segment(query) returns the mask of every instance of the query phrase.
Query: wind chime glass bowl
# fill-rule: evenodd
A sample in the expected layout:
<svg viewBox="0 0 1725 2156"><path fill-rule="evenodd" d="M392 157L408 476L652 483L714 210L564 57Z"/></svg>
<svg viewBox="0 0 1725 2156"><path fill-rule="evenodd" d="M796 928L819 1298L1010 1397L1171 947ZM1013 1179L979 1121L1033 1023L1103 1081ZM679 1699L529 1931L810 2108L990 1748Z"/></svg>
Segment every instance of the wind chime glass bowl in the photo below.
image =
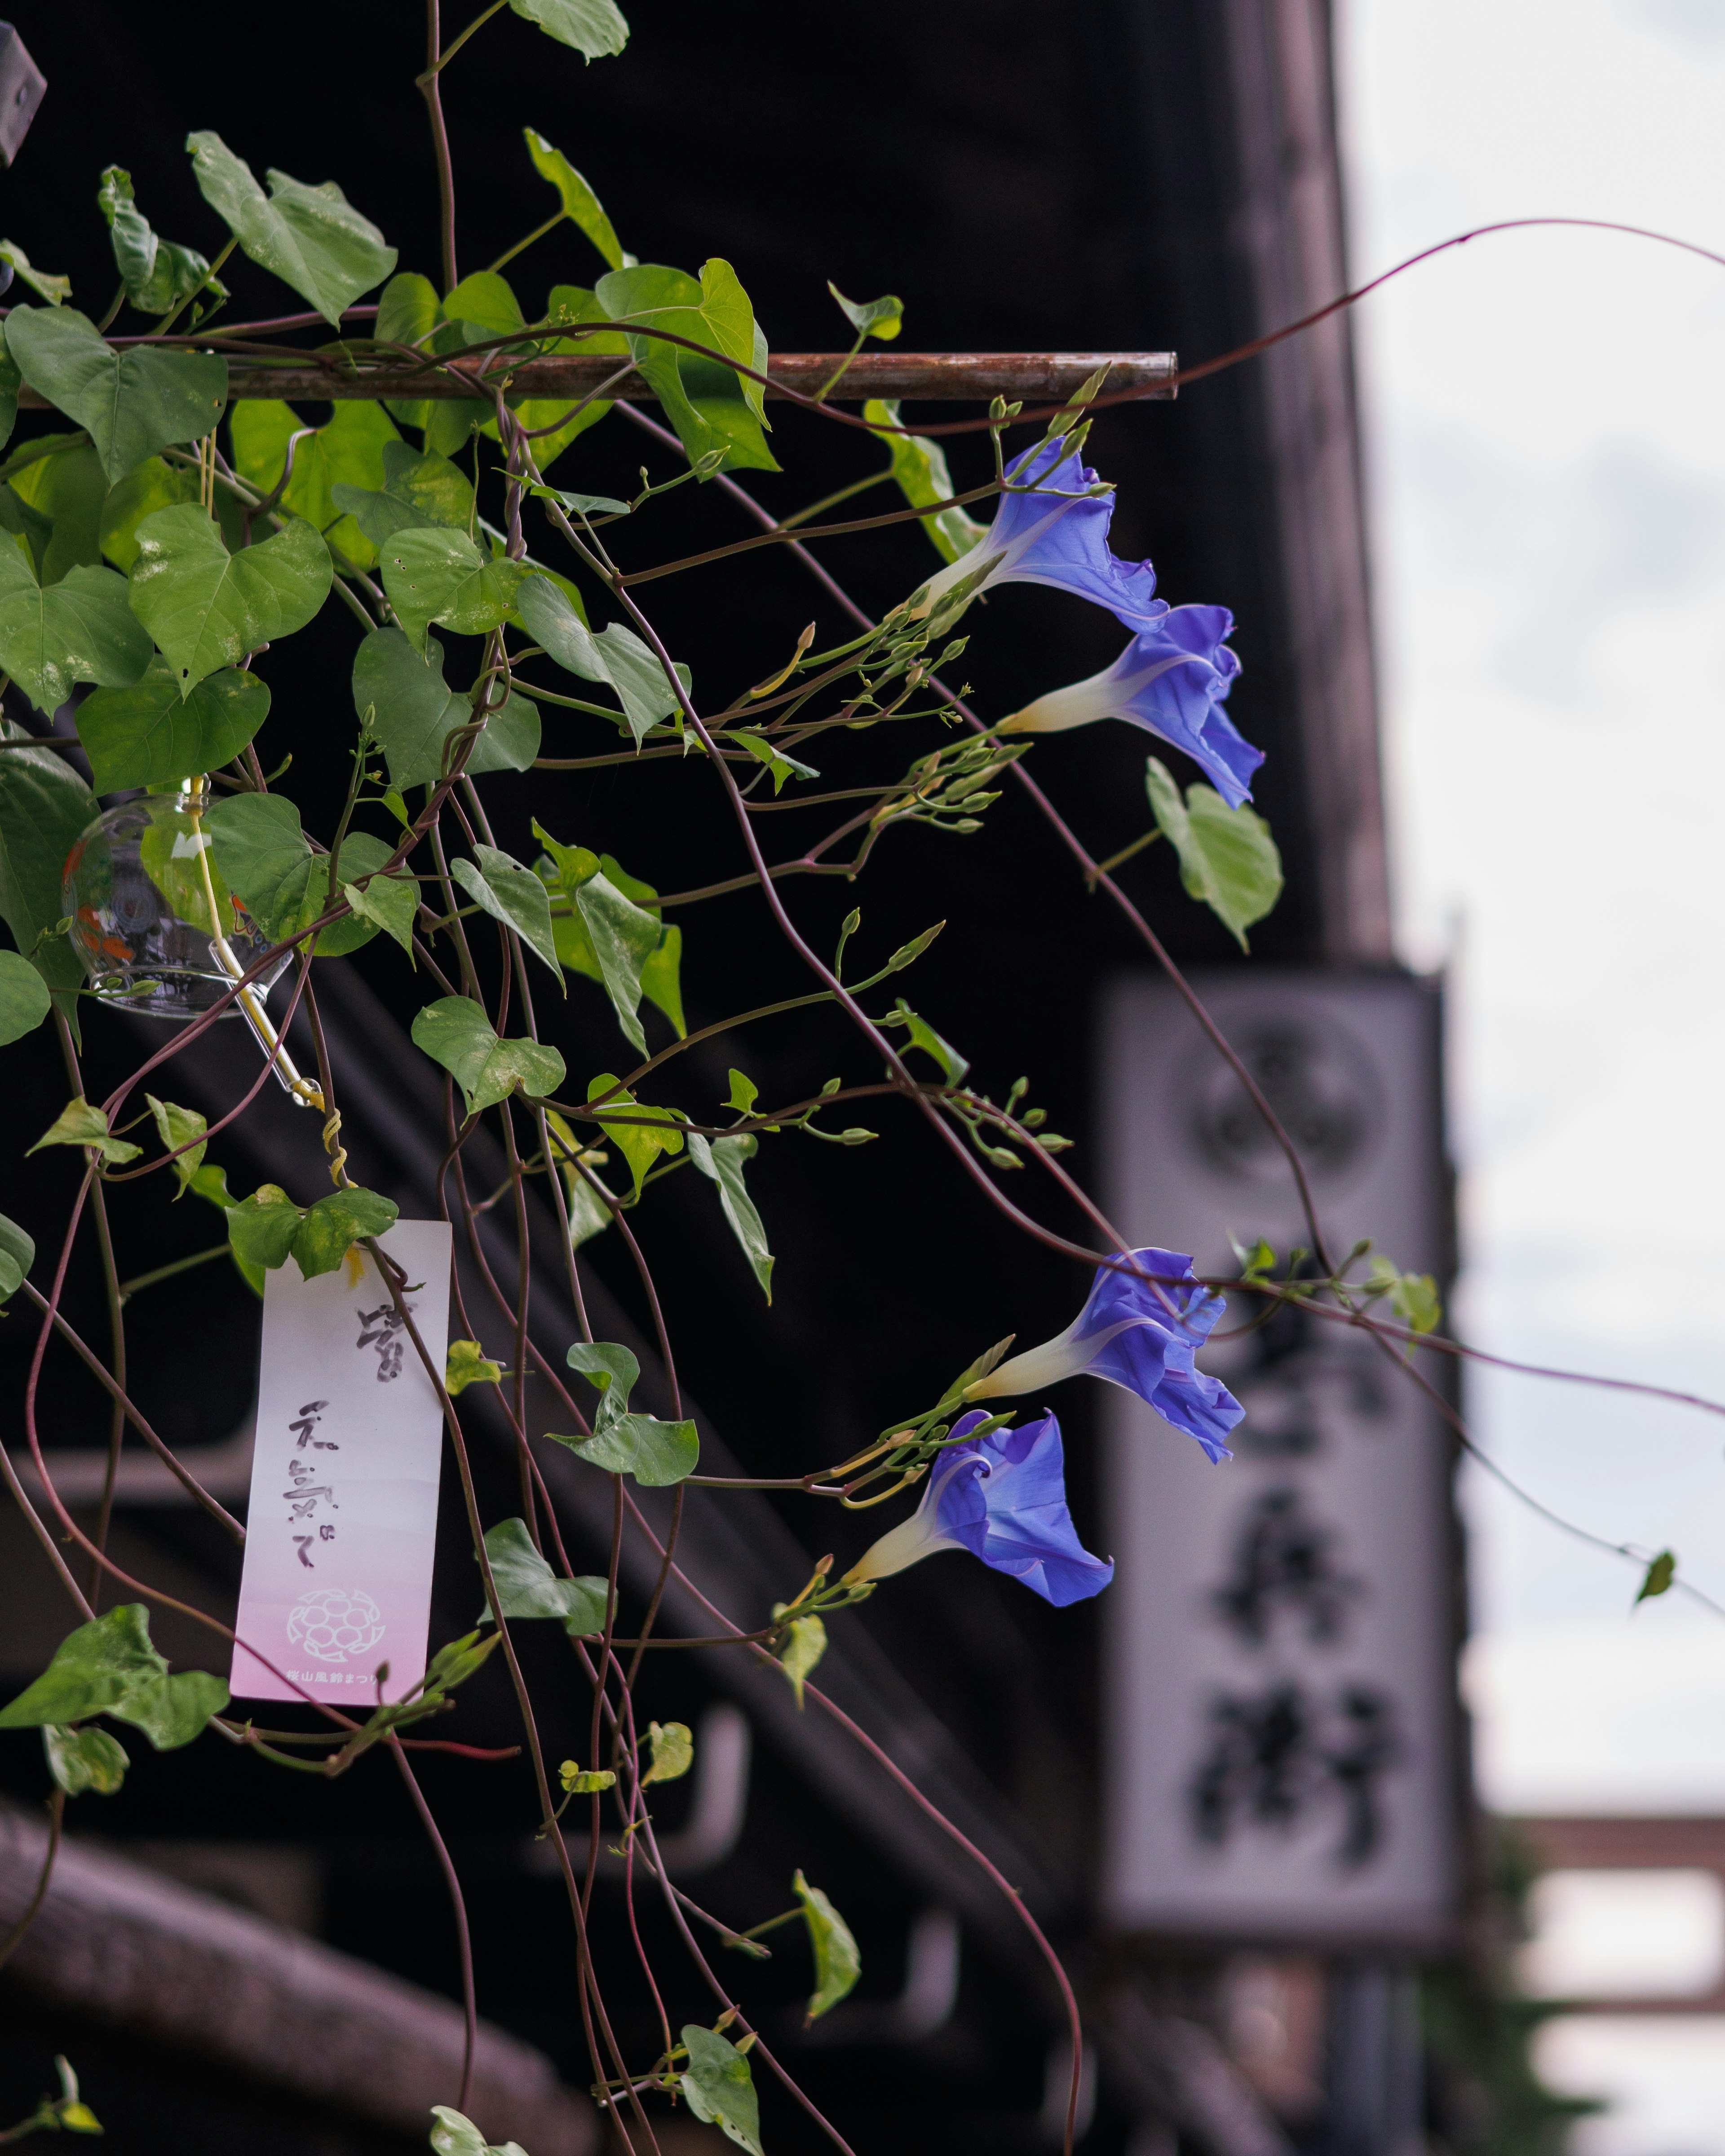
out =
<svg viewBox="0 0 1725 2156"><path fill-rule="evenodd" d="M71 850L64 870L63 906L72 924L70 935L95 995L105 1001L155 1017L184 1022L208 1010L270 946L220 877L201 818L207 796L186 788L177 793L143 796L108 811L89 825ZM251 987L260 1001L290 961L286 953L254 978ZM237 998L223 1015L242 1015Z"/></svg>

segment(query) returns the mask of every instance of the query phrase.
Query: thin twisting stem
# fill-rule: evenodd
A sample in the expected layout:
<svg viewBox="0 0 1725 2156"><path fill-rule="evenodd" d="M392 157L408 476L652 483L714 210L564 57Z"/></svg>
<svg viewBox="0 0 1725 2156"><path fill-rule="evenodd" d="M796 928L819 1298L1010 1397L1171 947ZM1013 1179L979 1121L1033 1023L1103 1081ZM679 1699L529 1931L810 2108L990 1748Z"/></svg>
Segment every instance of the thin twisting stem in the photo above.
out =
<svg viewBox="0 0 1725 2156"><path fill-rule="evenodd" d="M452 291L458 281L455 232L454 186L452 158L440 94L440 53L439 0L426 0L427 40L426 72L418 83L429 110L438 175L440 207L440 232L444 291Z"/></svg>
<svg viewBox="0 0 1725 2156"><path fill-rule="evenodd" d="M99 1182L91 1187L91 1208L102 1265L104 1288L109 1314L114 1395L110 1411L110 1437L95 1540L99 1549L106 1550L126 1419L123 1393L126 1382L126 1340L123 1306L105 1194ZM93 1608L100 1613L101 1578L99 1566L93 1563L88 1593Z"/></svg>
<svg viewBox="0 0 1725 2156"><path fill-rule="evenodd" d="M32 1897L0 1945L0 1967L3 1967L23 1941L38 1917L48 1892L61 1840L65 1799L64 1789L56 1787L49 1801L49 1831L43 1866Z"/></svg>
<svg viewBox="0 0 1725 2156"><path fill-rule="evenodd" d="M392 1734L388 1741L399 1773L434 1851L449 1895L457 1931L464 2013L464 2044L462 2077L454 2107L465 2112L470 2099L477 2029L477 2010L471 1937L465 1897L449 1851L403 1748L402 1739Z"/></svg>

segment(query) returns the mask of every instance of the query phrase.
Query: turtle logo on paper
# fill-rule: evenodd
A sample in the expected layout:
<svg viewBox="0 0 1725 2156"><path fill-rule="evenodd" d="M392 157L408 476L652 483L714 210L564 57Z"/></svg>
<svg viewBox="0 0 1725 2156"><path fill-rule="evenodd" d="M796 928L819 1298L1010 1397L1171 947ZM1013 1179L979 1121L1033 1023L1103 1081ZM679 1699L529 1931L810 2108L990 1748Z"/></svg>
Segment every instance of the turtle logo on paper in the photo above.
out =
<svg viewBox="0 0 1725 2156"><path fill-rule="evenodd" d="M289 1614L286 1628L290 1642L321 1662L340 1664L371 1650L380 1641L386 1630L380 1609L370 1596L360 1589L324 1589L306 1594Z"/></svg>

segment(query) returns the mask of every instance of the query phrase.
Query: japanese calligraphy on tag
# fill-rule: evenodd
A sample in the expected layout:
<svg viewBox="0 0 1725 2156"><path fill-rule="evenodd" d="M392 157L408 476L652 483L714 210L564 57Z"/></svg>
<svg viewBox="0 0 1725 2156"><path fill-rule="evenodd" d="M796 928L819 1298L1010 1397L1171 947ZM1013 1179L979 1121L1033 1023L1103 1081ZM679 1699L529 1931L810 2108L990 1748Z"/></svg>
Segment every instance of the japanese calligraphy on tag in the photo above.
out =
<svg viewBox="0 0 1725 2156"><path fill-rule="evenodd" d="M331 1698L351 1707L401 1697L425 1670L443 1425L440 1400L408 1329L409 1317L435 1368L442 1370L447 1347L450 1229L446 1223L398 1221L380 1241L408 1281L398 1302L373 1260L357 1245L337 1270L306 1281L291 1262L266 1275L255 1448L231 1689L250 1699ZM381 1696L377 1672L388 1670Z"/></svg>

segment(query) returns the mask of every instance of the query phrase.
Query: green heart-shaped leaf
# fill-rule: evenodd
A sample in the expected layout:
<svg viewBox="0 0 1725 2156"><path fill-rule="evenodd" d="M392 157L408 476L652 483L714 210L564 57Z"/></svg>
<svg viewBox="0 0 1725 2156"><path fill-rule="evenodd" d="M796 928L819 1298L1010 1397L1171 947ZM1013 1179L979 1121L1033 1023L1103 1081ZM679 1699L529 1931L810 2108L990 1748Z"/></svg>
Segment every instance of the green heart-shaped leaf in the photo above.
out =
<svg viewBox="0 0 1725 2156"><path fill-rule="evenodd" d="M99 1152L103 1161L121 1163L140 1156L141 1147L110 1135L105 1111L80 1096L69 1103L44 1134L26 1151L31 1154L47 1147L64 1145L90 1148Z"/></svg>
<svg viewBox="0 0 1725 2156"><path fill-rule="evenodd" d="M82 967L69 938L57 937L39 945L39 938L66 913L63 879L76 864L82 834L100 808L87 784L62 755L44 748L15 746L0 753L0 910L20 951L33 953L31 962L57 997L76 1038L78 1031L77 991L85 980ZM23 727L0 720L0 734L14 743L28 741Z"/></svg>
<svg viewBox="0 0 1725 2156"><path fill-rule="evenodd" d="M803 1711L806 1681L824 1656L828 1642L824 1622L818 1614L793 1620L788 1628L788 1634L776 1658L793 1688L798 1711ZM783 1614L783 1605L775 1605L774 1616Z"/></svg>
<svg viewBox="0 0 1725 2156"><path fill-rule="evenodd" d="M538 575L522 584L516 604L524 628L558 665L583 679L609 685L617 693L630 732L638 742L655 724L675 714L681 706L655 653L627 626L614 623L596 637L588 629L566 595L547 578ZM686 694L692 685L688 668L678 664L675 669Z"/></svg>
<svg viewBox="0 0 1725 2156"><path fill-rule="evenodd" d="M589 183L562 152L530 126L522 131L535 168L558 192L564 213L592 242L612 270L625 266L625 255L612 224Z"/></svg>
<svg viewBox="0 0 1725 2156"><path fill-rule="evenodd" d="M131 177L125 169L112 165L104 171L97 202L110 227L114 257L131 304L140 311L159 317L171 313L189 300L207 281L211 265L204 257L187 247L161 239L136 206Z"/></svg>
<svg viewBox="0 0 1725 2156"><path fill-rule="evenodd" d="M515 931L563 984L553 938L548 894L540 877L498 848L475 844L476 861L459 859L452 866L452 876L492 916Z"/></svg>
<svg viewBox="0 0 1725 2156"><path fill-rule="evenodd" d="M305 1280L336 1270L351 1246L362 1238L382 1235L393 1224L399 1213L396 1203L362 1188L349 1185L320 1199L307 1210L290 1248Z"/></svg>
<svg viewBox="0 0 1725 2156"><path fill-rule="evenodd" d="M34 1240L16 1223L0 1214L0 1304L3 1304L25 1280L35 1260Z"/></svg>
<svg viewBox="0 0 1725 2156"><path fill-rule="evenodd" d="M420 904L417 882L404 878L372 875L362 887L349 881L343 884L343 894L358 917L388 933L407 952L413 963L413 934ZM344 844L344 862L347 850Z"/></svg>
<svg viewBox="0 0 1725 2156"><path fill-rule="evenodd" d="M246 654L299 630L317 613L330 590L334 572L328 551L315 527L298 519L264 542L230 556L218 526L198 508L185 504L156 511L137 526L139 552L130 577L131 608L174 666L182 697L209 674L239 663Z"/></svg>
<svg viewBox="0 0 1725 2156"><path fill-rule="evenodd" d="M474 1383L499 1383L508 1373L505 1365L485 1356L479 1342L459 1338L449 1342L446 1356L444 1379L444 1388L453 1399Z"/></svg>
<svg viewBox="0 0 1725 2156"><path fill-rule="evenodd" d="M122 575L128 575L139 554L136 531L145 518L163 507L199 501L199 475L196 470L154 457L145 460L106 494L100 506L97 534L100 552Z"/></svg>
<svg viewBox="0 0 1725 2156"><path fill-rule="evenodd" d="M271 695L266 684L253 673L227 669L201 680L182 700L175 670L166 658L154 654L141 680L129 688L98 689L82 702L78 717L80 739L91 761L95 790L100 793L164 784L218 768L241 753L268 716Z"/></svg>
<svg viewBox="0 0 1725 2156"><path fill-rule="evenodd" d="M39 581L46 588L58 583L72 567L101 566L100 531L110 483L89 435L80 430L34 439L8 459L0 475L8 484L0 493L13 497L38 567Z"/></svg>
<svg viewBox="0 0 1725 2156"><path fill-rule="evenodd" d="M769 1303L774 1259L768 1249L763 1224L744 1183L744 1163L757 1152L758 1141L752 1134L744 1133L710 1141L691 1132L687 1141L696 1168L717 1185L722 1211Z"/></svg>
<svg viewBox="0 0 1725 2156"><path fill-rule="evenodd" d="M146 1098L151 1108L164 1150L172 1156L172 1165L179 1185L176 1199L193 1183L202 1164L207 1148L202 1137L207 1128L207 1120L202 1114L146 1093Z"/></svg>
<svg viewBox="0 0 1725 2156"><path fill-rule="evenodd" d="M443 646L428 636L423 659L398 628L372 630L358 646L352 674L355 711L367 725L387 758L392 782L399 791L414 784L435 783L442 769L444 740L453 729L470 721L473 712L466 699L449 690L443 675Z"/></svg>
<svg viewBox="0 0 1725 2156"><path fill-rule="evenodd" d="M44 1728L44 1750L53 1779L69 1797L93 1790L104 1795L117 1793L131 1761L123 1747L109 1732L95 1727L79 1728L46 1724Z"/></svg>
<svg viewBox="0 0 1725 2156"><path fill-rule="evenodd" d="M344 837L336 870L346 897L357 880L370 878L365 887L367 904L352 916L333 921L319 933L314 947L316 956L341 956L369 942L381 927L402 942L401 931L416 917L418 903L418 885L408 872L398 871L386 877L378 874L395 850L395 844L367 833L350 830ZM306 875L301 919L307 922L328 910L331 901L329 881L331 862L327 855L313 855Z"/></svg>
<svg viewBox="0 0 1725 2156"><path fill-rule="evenodd" d="M228 362L217 356L135 347L116 352L84 314L64 306L57 308L14 307L5 323L6 342L26 382L89 432L111 485L166 446L199 439L216 428L226 404Z"/></svg>
<svg viewBox="0 0 1725 2156"><path fill-rule="evenodd" d="M413 1023L412 1037L417 1045L451 1073L463 1090L470 1115L502 1101L518 1086L531 1098L554 1095L567 1075L563 1059L557 1050L524 1039L500 1040L478 1004L467 997L447 997L422 1009Z"/></svg>
<svg viewBox="0 0 1725 2156"><path fill-rule="evenodd" d="M937 1033L929 1023L911 1009L904 998L896 998L895 1009L881 1022L890 1025L903 1025L909 1033L910 1045L923 1050L939 1065L950 1085L961 1086L969 1069L968 1061Z"/></svg>
<svg viewBox="0 0 1725 2156"><path fill-rule="evenodd" d="M390 275L398 259L377 228L350 205L334 182L309 187L275 169L266 174L271 194L267 198L245 162L235 156L213 131L203 130L187 137L195 177L204 198L228 226L245 254L311 301L333 326L361 295Z"/></svg>
<svg viewBox="0 0 1725 2156"><path fill-rule="evenodd" d="M286 403L254 398L237 403L230 423L236 470L266 495L280 485L292 442L292 465L277 505L284 515L305 518L321 532L334 552L362 569L376 563L376 548L352 518L344 516L331 491L337 482L365 490L380 487L383 481L382 451L390 445L405 446L382 405L366 400L337 401L329 423L306 434L302 418Z"/></svg>
<svg viewBox="0 0 1725 2156"><path fill-rule="evenodd" d="M629 1397L639 1375L639 1362L632 1351L619 1343L606 1342L572 1342L565 1355L567 1366L588 1377L600 1395L595 1424L601 1430L626 1411ZM559 1130L564 1127L558 1117Z"/></svg>
<svg viewBox="0 0 1725 2156"><path fill-rule="evenodd" d="M877 436L890 451L891 475L911 506L921 508L951 498L955 491L940 441L886 430ZM952 507L920 519L935 549L948 565L969 551L988 530L961 508ZM863 406L863 417L872 428L895 430L900 424L900 403L870 399Z"/></svg>
<svg viewBox="0 0 1725 2156"><path fill-rule="evenodd" d="M1147 759L1146 788L1158 826L1173 844L1179 856L1183 884L1190 896L1208 905L1235 936L1243 951L1249 948L1244 930L1273 910L1284 886L1280 855L1267 822L1246 805L1233 809L1212 788L1198 783L1189 788L1183 803L1175 779L1158 758Z"/></svg>
<svg viewBox="0 0 1725 2156"><path fill-rule="evenodd" d="M32 266L29 258L22 248L10 239L0 239L0 260L9 264L27 286L56 308L70 298L72 289L71 279L64 274L50 273Z"/></svg>
<svg viewBox="0 0 1725 2156"><path fill-rule="evenodd" d="M428 629L434 622L459 634L487 634L514 616L516 593L532 572L525 563L485 555L465 531L418 526L398 531L381 549L382 582L401 626L417 649L424 649Z"/></svg>
<svg viewBox="0 0 1725 2156"><path fill-rule="evenodd" d="M0 1728L76 1723L117 1703L138 1681L166 1674L167 1665L149 1640L147 1612L142 1604L122 1604L74 1630L59 1644L46 1671L0 1712Z"/></svg>
<svg viewBox="0 0 1725 2156"><path fill-rule="evenodd" d="M243 902L264 932L277 940L305 924L300 914L311 856L295 805L281 794L244 793L218 800L205 813L204 824L212 842L217 865L226 885Z"/></svg>
<svg viewBox="0 0 1725 2156"><path fill-rule="evenodd" d="M138 680L150 660L150 639L131 613L125 581L110 569L78 567L44 590L38 583L28 555L14 540L0 536L0 667L13 676L39 711L49 715L70 699L77 682L123 687Z"/></svg>
<svg viewBox="0 0 1725 2156"><path fill-rule="evenodd" d="M644 1486L660 1487L675 1485L693 1472L699 1461L699 1443L696 1424L692 1420L664 1421L647 1414L624 1414L591 1437L583 1440L548 1433L588 1462L609 1472L629 1472Z"/></svg>
<svg viewBox="0 0 1725 2156"><path fill-rule="evenodd" d="M239 1265L271 1270L285 1263L300 1226L303 1213L279 1186L265 1183L239 1204L224 1206L230 1246Z"/></svg>
<svg viewBox="0 0 1725 2156"><path fill-rule="evenodd" d="M730 264L716 257L704 264L699 281L666 265L649 264L608 271L594 289L608 320L675 334L752 370L741 376L730 366L634 330L629 336L637 369L652 386L691 462L711 458L702 475L735 468L779 469L764 440L764 388L752 375L766 372L768 349L746 293Z"/></svg>
<svg viewBox="0 0 1725 2156"><path fill-rule="evenodd" d="M547 849L549 861L541 861L539 872L568 910L552 916L552 932L561 963L600 982L607 990L624 1033L639 1053L645 1053L645 1037L637 1012L645 988L645 969L658 952L666 933L657 914L647 911L621 889L588 849L565 847L534 820L531 828ZM636 890L654 896L649 886L636 885Z"/></svg>
<svg viewBox="0 0 1725 2156"><path fill-rule="evenodd" d="M19 952L0 950L0 1045L8 1045L34 1029L49 1013L51 1000L47 985L34 968Z"/></svg>
<svg viewBox="0 0 1725 2156"><path fill-rule="evenodd" d="M469 722L474 715L467 699L450 690L443 679L444 649L435 637L428 635L423 660L399 629L375 629L362 642L354 661L352 687L356 714L370 726L388 762L391 778L398 789L435 782L442 770L444 742L450 730ZM469 754L465 768L470 774L530 768L540 749L541 726L537 707L525 696L512 692L501 709L491 712Z"/></svg>
<svg viewBox="0 0 1725 2156"><path fill-rule="evenodd" d="M74 1724L97 1712L107 1712L141 1727L157 1749L175 1748L191 1741L229 1698L227 1686L203 1671L169 1676L167 1664L150 1641L147 1610L141 1604L118 1606L75 1630L61 1642L47 1671L0 1713L0 1728Z"/></svg>
<svg viewBox="0 0 1725 2156"><path fill-rule="evenodd" d="M568 1579L558 1577L533 1544L521 1518L511 1518L490 1529L485 1536L485 1545L502 1614L506 1619L553 1618L562 1621L572 1635L601 1633L603 1628L608 1596L607 1580L593 1575ZM491 1621L489 1607L475 1620L482 1625Z"/></svg>
<svg viewBox="0 0 1725 2156"><path fill-rule="evenodd" d="M693 2115L705 2123L719 2125L728 2138L745 2149L748 2156L763 2156L760 2137L759 2109L747 2056L721 2035L694 2024L683 2027L680 2036L687 2051L688 2068L679 2078Z"/></svg>
<svg viewBox="0 0 1725 2156"><path fill-rule="evenodd" d="M687 1725L675 1720L662 1725L656 1721L649 1722L648 1734L651 1752L651 1763L641 1777L641 1788L655 1782L661 1784L684 1777L694 1764L694 1735Z"/></svg>
<svg viewBox="0 0 1725 2156"><path fill-rule="evenodd" d="M580 52L587 60L622 53L629 34L628 23L613 0L509 0L514 12L540 27L547 34Z"/></svg>
<svg viewBox="0 0 1725 2156"><path fill-rule="evenodd" d="M435 2123L429 2138L433 2156L525 2156L514 2142L499 2146L487 2143L477 2128L464 2115L447 2106L437 2105L431 2107Z"/></svg>
<svg viewBox="0 0 1725 2156"><path fill-rule="evenodd" d="M388 280L379 296L378 311L374 326L377 338L382 342L418 345L429 336L440 321L441 309L437 288L420 273L398 273Z"/></svg>
<svg viewBox="0 0 1725 2156"><path fill-rule="evenodd" d="M683 1150L683 1134L672 1114L639 1103L631 1093L617 1091L618 1081L614 1074L601 1073L589 1082L588 1097L590 1103L606 1096L597 1115L608 1139L617 1146L631 1169L635 1196L639 1196L645 1176L660 1152L674 1154ZM613 1113L629 1120L607 1120Z"/></svg>
<svg viewBox="0 0 1725 2156"><path fill-rule="evenodd" d="M314 852L300 826L298 808L283 795L246 793L229 797L213 804L204 817L220 875L265 933L276 941L290 937L329 909L330 858ZM394 848L371 834L350 831L343 839L336 872L342 884L378 875ZM314 948L320 956L341 955L368 941L380 924L368 912L364 917L339 919L320 932ZM400 885L416 906L417 884L403 874Z"/></svg>
<svg viewBox="0 0 1725 2156"><path fill-rule="evenodd" d="M849 300L829 279L827 288L860 336L871 336L882 341L896 340L902 327L903 301L895 295L887 295L870 302L860 303Z"/></svg>
<svg viewBox="0 0 1725 2156"><path fill-rule="evenodd" d="M187 1671L137 1681L110 1712L141 1730L157 1750L177 1749L193 1741L212 1717L228 1703L228 1685L214 1675L200 1671Z"/></svg>
<svg viewBox="0 0 1725 2156"><path fill-rule="evenodd" d="M367 540L379 547L399 531L413 528L445 528L466 531L473 520L474 496L471 484L458 467L439 454L418 453L403 441L383 444L382 480L375 487L356 485L341 474L334 475L331 490L333 506L353 517ZM380 339L386 336L380 315L377 333Z"/></svg>
<svg viewBox="0 0 1725 2156"><path fill-rule="evenodd" d="M850 1994L860 1975L860 1958L857 1943L847 1924L824 1892L808 1884L800 1868L793 1874L793 1887L802 1905L816 1965L816 1989L806 2008L805 2026L821 2016Z"/></svg>

